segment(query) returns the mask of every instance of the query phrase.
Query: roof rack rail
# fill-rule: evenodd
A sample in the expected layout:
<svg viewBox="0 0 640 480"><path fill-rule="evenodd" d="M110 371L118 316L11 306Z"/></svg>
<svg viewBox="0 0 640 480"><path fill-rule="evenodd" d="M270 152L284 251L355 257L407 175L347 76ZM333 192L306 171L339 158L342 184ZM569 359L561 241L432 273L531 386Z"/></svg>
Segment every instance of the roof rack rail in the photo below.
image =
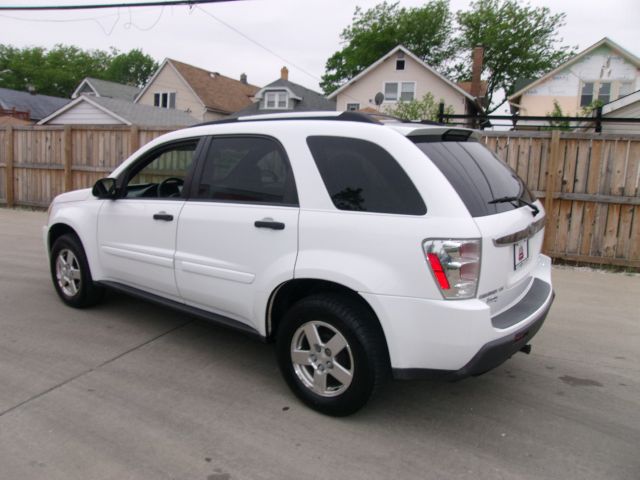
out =
<svg viewBox="0 0 640 480"><path fill-rule="evenodd" d="M376 114L370 115L365 113L350 111L345 111L337 115L327 115L326 112L309 112L309 115L304 115L268 114L239 117L210 121L194 125L192 127L236 123L261 121L259 122L272 121L299 120L322 120L345 121L367 123L380 125L383 123L375 118ZM387 115L378 115L381 116L388 117Z"/></svg>

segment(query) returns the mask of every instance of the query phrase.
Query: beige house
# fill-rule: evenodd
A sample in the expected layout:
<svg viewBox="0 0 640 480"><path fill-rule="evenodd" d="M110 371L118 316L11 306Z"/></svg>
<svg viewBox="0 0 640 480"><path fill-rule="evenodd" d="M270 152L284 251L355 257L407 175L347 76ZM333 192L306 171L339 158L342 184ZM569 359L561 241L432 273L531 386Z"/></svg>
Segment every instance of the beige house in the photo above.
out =
<svg viewBox="0 0 640 480"><path fill-rule="evenodd" d="M422 98L426 93L431 93L436 101L443 101L447 106L451 106L455 114L467 114L474 113L479 107L479 100L459 85L440 74L416 56L402 45L399 45L385 55L328 96L336 101L338 111L374 109L384 112L386 107L392 106L401 101L409 101ZM376 105L375 97L379 93L383 94L383 100L380 106ZM479 76L477 74L478 92L480 87Z"/></svg>
<svg viewBox="0 0 640 480"><path fill-rule="evenodd" d="M513 110L524 116L546 116L554 109L554 102L558 103L564 115L573 116L581 113L582 109L596 101L606 104L640 89L640 59L606 37L575 56L559 67L538 79L527 84L508 97Z"/></svg>
<svg viewBox="0 0 640 480"><path fill-rule="evenodd" d="M186 113L200 121L209 121L225 118L233 113L243 109L252 104L252 98L260 88L248 84L246 75L242 75L240 81L224 76L217 72L212 72L181 62L171 59L165 59L158 70L136 98L135 103L139 104L179 110Z"/></svg>

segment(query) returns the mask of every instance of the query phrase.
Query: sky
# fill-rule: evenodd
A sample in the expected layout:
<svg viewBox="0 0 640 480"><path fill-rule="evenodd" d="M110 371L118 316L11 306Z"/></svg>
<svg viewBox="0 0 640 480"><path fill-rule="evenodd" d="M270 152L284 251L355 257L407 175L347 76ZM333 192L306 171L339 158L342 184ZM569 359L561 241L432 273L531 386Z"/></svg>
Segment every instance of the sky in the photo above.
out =
<svg viewBox="0 0 640 480"><path fill-rule="evenodd" d="M18 47L31 46L51 47L58 43L77 46L86 49L107 49L114 47L122 51L139 48L160 62L166 57L172 58L234 78L245 72L251 84L262 86L279 78L281 66L288 66L290 80L319 91L319 83L327 58L341 47L339 33L350 24L356 7L371 8L382 0L247 0L242 1L194 6L128 8L76 11L0 12L0 43ZM592 0L530 0L531 5L549 7L553 13L566 12L566 24L559 33L564 44L584 49L606 36L640 57L640 0L609 0L605 3ZM127 0L0 0L0 5L61 5L89 3L122 3ZM466 10L470 0L450 0L451 11ZM416 0L399 0L402 6L418 6L426 2Z"/></svg>

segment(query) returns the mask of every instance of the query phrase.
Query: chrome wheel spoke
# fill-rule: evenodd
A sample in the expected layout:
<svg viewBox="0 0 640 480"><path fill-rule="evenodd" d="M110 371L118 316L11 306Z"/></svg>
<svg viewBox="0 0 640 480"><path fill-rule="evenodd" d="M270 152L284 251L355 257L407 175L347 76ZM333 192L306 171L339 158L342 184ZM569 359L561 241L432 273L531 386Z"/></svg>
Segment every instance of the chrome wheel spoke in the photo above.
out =
<svg viewBox="0 0 640 480"><path fill-rule="evenodd" d="M339 364L334 362L333 368L328 373L342 384L342 385L347 386L351 383L353 376L352 372L351 372Z"/></svg>
<svg viewBox="0 0 640 480"><path fill-rule="evenodd" d="M72 280L79 280L81 279L81 275L80 270L76 268L72 268L70 272L70 276Z"/></svg>
<svg viewBox="0 0 640 480"><path fill-rule="evenodd" d="M313 377L313 390L317 393L322 395L326 394L327 386L327 375L323 374L316 370Z"/></svg>
<svg viewBox="0 0 640 480"><path fill-rule="evenodd" d="M309 323L304 327L304 332L307 338L309 345L313 348L314 345L322 345L322 344L316 325L313 323Z"/></svg>
<svg viewBox="0 0 640 480"><path fill-rule="evenodd" d="M344 336L337 331L336 334L326 343L325 347L331 351L333 356L335 356L340 352L347 346L347 342Z"/></svg>
<svg viewBox="0 0 640 480"><path fill-rule="evenodd" d="M295 364L300 365L311 365L312 363L310 359L310 351L306 350L294 350L291 354L292 360Z"/></svg>

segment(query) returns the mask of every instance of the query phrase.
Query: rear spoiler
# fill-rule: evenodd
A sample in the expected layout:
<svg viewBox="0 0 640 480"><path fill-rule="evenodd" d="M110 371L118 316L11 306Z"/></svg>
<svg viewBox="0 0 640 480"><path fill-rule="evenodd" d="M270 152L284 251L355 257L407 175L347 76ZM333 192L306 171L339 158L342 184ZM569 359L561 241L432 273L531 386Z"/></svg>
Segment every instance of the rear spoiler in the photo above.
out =
<svg viewBox="0 0 640 480"><path fill-rule="evenodd" d="M440 127L417 128L406 135L407 137L415 143L442 142L454 142L479 141L480 138L478 133L473 130L465 128L454 128L443 126L438 126Z"/></svg>

